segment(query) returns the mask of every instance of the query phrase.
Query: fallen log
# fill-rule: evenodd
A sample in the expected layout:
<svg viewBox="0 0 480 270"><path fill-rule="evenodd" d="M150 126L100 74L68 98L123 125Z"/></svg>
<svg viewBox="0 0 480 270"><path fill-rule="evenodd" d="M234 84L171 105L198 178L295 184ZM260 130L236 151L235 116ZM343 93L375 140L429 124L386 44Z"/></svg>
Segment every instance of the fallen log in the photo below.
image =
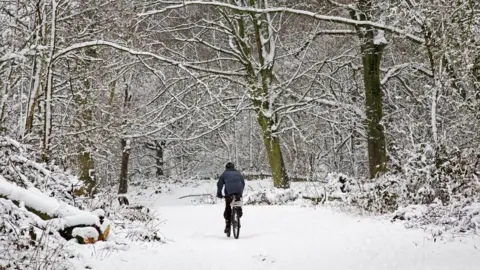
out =
<svg viewBox="0 0 480 270"><path fill-rule="evenodd" d="M100 209L93 212L84 211L48 196L48 195L41 193L38 189L34 188L25 189L6 181L0 174L0 198L12 201L17 207L23 207L40 218L37 222L37 226L45 230L49 229L57 231L66 241L76 237L79 243L85 243L85 239L80 235L75 233L76 228L93 228L98 234L95 240L106 240L106 235L100 228L103 223L105 212ZM79 235L81 239L77 238Z"/></svg>

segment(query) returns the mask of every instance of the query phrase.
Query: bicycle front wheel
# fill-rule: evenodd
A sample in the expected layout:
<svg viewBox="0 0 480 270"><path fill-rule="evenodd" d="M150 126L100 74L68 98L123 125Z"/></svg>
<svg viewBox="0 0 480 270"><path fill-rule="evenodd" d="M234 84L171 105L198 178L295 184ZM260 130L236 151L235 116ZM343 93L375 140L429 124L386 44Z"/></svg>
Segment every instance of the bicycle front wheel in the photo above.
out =
<svg viewBox="0 0 480 270"><path fill-rule="evenodd" d="M239 237L241 224L240 226L240 219L238 211L239 211L237 207L236 206L233 210L232 208L232 227L235 240L236 239L240 238Z"/></svg>

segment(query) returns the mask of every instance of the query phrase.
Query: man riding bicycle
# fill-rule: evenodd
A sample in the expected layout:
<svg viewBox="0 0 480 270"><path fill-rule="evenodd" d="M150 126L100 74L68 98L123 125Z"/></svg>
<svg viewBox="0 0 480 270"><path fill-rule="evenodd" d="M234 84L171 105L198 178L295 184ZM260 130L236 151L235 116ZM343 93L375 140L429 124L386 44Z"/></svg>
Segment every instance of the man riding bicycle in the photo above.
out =
<svg viewBox="0 0 480 270"><path fill-rule="evenodd" d="M228 162L225 167L226 169L221 175L217 184L217 198L223 198L222 193L223 186L225 186L225 207L224 216L226 223L225 233L227 233L229 230L231 222L231 212L232 210L230 205L234 198L241 198L243 194L245 183L244 179L242 175L239 171L235 169L234 164L230 162ZM241 217L243 213L242 209L240 207L239 212L239 217Z"/></svg>

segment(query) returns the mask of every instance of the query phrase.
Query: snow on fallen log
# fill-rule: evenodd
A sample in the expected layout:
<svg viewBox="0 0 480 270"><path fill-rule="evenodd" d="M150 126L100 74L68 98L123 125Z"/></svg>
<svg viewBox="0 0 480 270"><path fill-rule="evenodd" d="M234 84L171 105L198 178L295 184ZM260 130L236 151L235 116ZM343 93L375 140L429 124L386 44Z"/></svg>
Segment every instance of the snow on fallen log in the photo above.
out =
<svg viewBox="0 0 480 270"><path fill-rule="evenodd" d="M14 201L23 202L27 208L32 208L48 216L49 218L42 217L42 219L50 219L54 217L63 217L88 213L68 204L57 200L43 193L35 187L30 187L27 189L22 188L13 183L8 182L1 174L0 176L0 195Z"/></svg>
<svg viewBox="0 0 480 270"><path fill-rule="evenodd" d="M82 226L93 226L100 227L101 225L98 216L95 215L91 213L86 212L79 215L63 217L64 218L58 218L52 219L47 222L46 223L46 227L51 227L55 229L56 230L63 230L70 227Z"/></svg>
<svg viewBox="0 0 480 270"><path fill-rule="evenodd" d="M50 231L58 231L62 237L68 240L75 238L81 243L90 243L99 240L105 240L108 235L109 228L108 224L104 224L103 220L105 213L102 209L98 209L92 212L83 211L64 202L59 201L43 193L39 190L33 187L26 189L20 187L13 183L7 182L5 178L0 175L0 197L11 201L18 206L25 209L41 218L36 221L38 227ZM106 225L106 234L102 229L102 225ZM86 239L81 235L86 235ZM96 233L92 234L93 229ZM84 232L91 232L86 234Z"/></svg>

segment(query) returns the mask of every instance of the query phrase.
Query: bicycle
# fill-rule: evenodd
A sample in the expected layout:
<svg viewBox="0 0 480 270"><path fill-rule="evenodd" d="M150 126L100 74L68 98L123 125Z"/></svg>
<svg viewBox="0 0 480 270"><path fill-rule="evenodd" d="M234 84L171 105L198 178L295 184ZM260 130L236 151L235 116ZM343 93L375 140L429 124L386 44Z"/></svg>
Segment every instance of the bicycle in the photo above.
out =
<svg viewBox="0 0 480 270"><path fill-rule="evenodd" d="M232 208L230 222L231 220L231 223L227 232L227 237L230 237L232 229L233 229L233 234L235 239L239 239L240 230L241 226L239 213L240 209L243 205L243 202L242 197L238 196L239 195L234 195L234 198L230 204L231 208Z"/></svg>

